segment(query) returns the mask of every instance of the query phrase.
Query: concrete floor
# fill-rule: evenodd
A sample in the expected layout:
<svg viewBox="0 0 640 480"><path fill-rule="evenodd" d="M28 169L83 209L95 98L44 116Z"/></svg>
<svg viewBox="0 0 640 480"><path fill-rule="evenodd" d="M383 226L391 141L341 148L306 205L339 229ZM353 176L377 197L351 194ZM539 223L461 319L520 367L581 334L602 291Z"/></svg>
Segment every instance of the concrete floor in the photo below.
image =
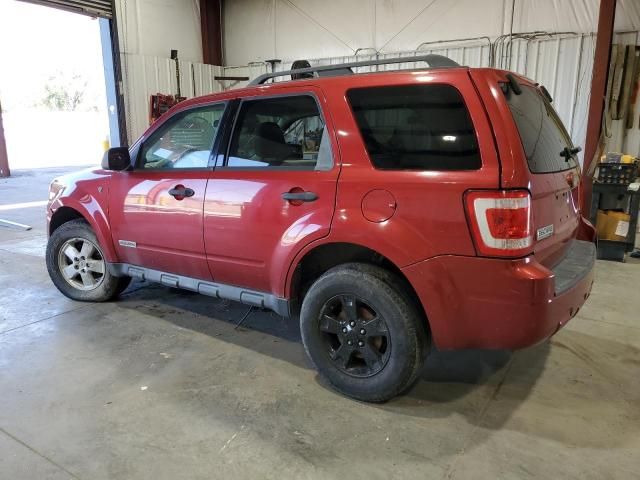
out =
<svg viewBox="0 0 640 480"><path fill-rule="evenodd" d="M34 224L30 232L0 227L0 479L84 478L88 479L265 478L371 479L380 478L560 478L565 479L640 478L640 263L598 262L596 283L590 300L577 317L548 343L518 353L476 351L432 354L416 387L405 396L383 405L367 405L341 397L322 384L303 353L298 328L269 313L251 314L243 328L233 329L247 307L153 285L135 283L118 302L97 305L71 302L56 291L46 273L43 256L45 241L43 206L10 209L0 206L0 218ZM17 172L15 178L0 181L0 205L45 200L48 181L59 172L45 171L37 173Z"/></svg>

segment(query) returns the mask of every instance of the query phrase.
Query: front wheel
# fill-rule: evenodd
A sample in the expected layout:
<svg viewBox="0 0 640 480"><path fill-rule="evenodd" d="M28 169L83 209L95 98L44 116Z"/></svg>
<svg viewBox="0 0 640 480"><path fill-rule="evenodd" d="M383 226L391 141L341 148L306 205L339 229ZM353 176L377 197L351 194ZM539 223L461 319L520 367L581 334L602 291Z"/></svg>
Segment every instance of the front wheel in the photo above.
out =
<svg viewBox="0 0 640 480"><path fill-rule="evenodd" d="M394 274L375 266L360 264L347 264L330 269L314 283L305 296L301 311L301 330L303 342L307 353L319 371L337 390L346 395L363 401L380 402L388 400L403 392L415 381L423 364L427 341L424 317L406 291L405 285Z"/></svg>
<svg viewBox="0 0 640 480"><path fill-rule="evenodd" d="M130 277L115 277L109 273L103 252L93 231L84 220L79 219L65 223L53 232L47 244L46 257L47 269L51 279L60 292L73 300L98 302L110 300L116 297L125 290L130 281Z"/></svg>

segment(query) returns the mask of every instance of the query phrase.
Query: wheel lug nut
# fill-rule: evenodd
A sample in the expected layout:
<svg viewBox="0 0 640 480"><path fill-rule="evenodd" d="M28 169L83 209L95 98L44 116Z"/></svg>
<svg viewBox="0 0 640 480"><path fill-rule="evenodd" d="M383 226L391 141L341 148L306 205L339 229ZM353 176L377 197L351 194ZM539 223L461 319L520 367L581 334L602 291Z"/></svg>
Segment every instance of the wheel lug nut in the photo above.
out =
<svg viewBox="0 0 640 480"><path fill-rule="evenodd" d="M355 326L355 322L353 321L351 321L350 324L352 327Z"/></svg>
<svg viewBox="0 0 640 480"><path fill-rule="evenodd" d="M350 340L348 340L347 343L349 346L353 345L353 342Z"/></svg>
<svg viewBox="0 0 640 480"><path fill-rule="evenodd" d="M365 329L361 329L360 332L361 335L365 335L366 333Z"/></svg>
<svg viewBox="0 0 640 480"><path fill-rule="evenodd" d="M80 260L85 260L85 257L83 256L79 257L82 259Z"/></svg>
<svg viewBox="0 0 640 480"><path fill-rule="evenodd" d="M347 328L345 327L343 327L342 330L343 333L347 333Z"/></svg>
<svg viewBox="0 0 640 480"><path fill-rule="evenodd" d="M77 270L80 268L78 267L80 266L76 265L73 267Z"/></svg>
<svg viewBox="0 0 640 480"><path fill-rule="evenodd" d="M358 341L358 345L359 347L363 347L364 346L364 342L362 341Z"/></svg>

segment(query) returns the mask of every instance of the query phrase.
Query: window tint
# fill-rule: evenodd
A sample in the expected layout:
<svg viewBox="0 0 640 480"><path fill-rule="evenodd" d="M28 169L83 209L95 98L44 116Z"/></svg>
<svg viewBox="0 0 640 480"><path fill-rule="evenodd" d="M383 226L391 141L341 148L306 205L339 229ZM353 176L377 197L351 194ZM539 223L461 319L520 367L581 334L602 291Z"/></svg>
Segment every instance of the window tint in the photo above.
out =
<svg viewBox="0 0 640 480"><path fill-rule="evenodd" d="M481 162L476 136L469 114L460 94L454 87L446 85L413 85L354 89L349 91L347 96L371 160L376 168L399 170L467 170L480 168Z"/></svg>
<svg viewBox="0 0 640 480"><path fill-rule="evenodd" d="M245 101L241 105L230 146L227 167L264 167L279 168L330 169L333 165L328 135L316 102L312 96L297 96Z"/></svg>
<svg viewBox="0 0 640 480"><path fill-rule="evenodd" d="M562 123L549 102L545 100L541 94L532 87L521 85L522 93L518 96L510 90L507 94L507 101L518 130L531 172L536 173L546 173L564 170L577 166L575 158L570 158L568 162L559 154L567 147L572 148L573 144Z"/></svg>
<svg viewBox="0 0 640 480"><path fill-rule="evenodd" d="M145 141L141 150L139 167L146 169L199 168L207 168L212 147L224 109L224 104L216 104L179 113L170 119Z"/></svg>

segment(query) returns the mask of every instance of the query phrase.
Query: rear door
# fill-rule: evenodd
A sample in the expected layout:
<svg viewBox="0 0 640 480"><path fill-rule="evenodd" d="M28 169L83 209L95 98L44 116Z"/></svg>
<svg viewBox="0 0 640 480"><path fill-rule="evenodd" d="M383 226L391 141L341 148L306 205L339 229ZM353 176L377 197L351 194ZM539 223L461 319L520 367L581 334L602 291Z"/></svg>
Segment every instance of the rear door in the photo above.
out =
<svg viewBox="0 0 640 480"><path fill-rule="evenodd" d="M278 294L293 256L305 245L314 240L328 235L334 211L339 164L331 122L326 110L321 107L326 103L320 89L308 86L294 89L282 89L280 94L270 96L246 97L239 101L232 132L228 136L226 154L220 155L215 169L208 183L204 207L204 241L209 267L215 281Z"/></svg>
<svg viewBox="0 0 640 480"><path fill-rule="evenodd" d="M521 83L521 94L516 94L512 89L508 89L505 98L518 132L526 160L524 168L528 168L530 181L529 188L532 194L535 241L534 252L537 260L549 267L553 266L562 259L570 243L576 236L580 217L578 192L580 171L577 159L566 151L573 148L572 141L557 114L547 99L532 85Z"/></svg>

